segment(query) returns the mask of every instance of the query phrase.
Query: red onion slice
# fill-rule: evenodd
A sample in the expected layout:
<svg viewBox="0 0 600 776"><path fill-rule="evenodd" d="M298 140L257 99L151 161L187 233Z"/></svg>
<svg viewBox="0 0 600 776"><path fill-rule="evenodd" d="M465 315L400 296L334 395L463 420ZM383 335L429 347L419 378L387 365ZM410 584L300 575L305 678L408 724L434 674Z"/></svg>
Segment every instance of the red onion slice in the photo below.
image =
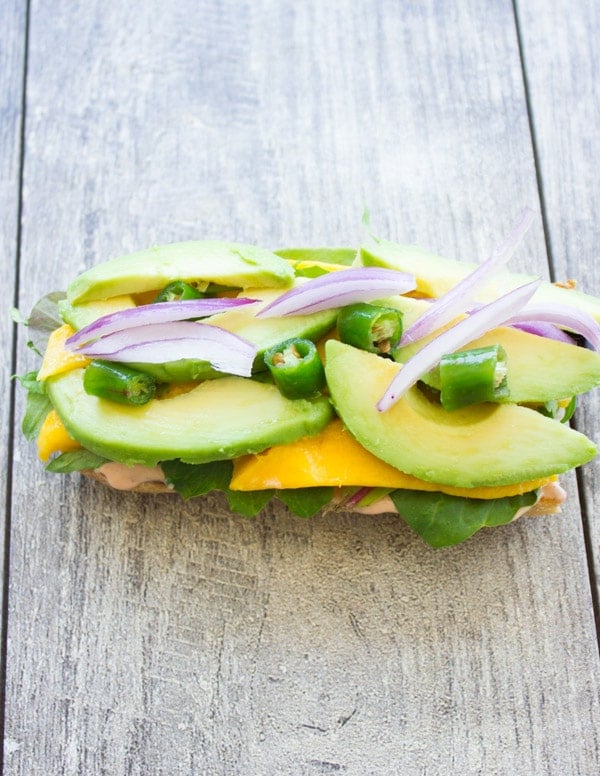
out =
<svg viewBox="0 0 600 776"><path fill-rule="evenodd" d="M564 331L553 324L538 321L531 321L509 324L512 327L528 333L569 344L573 345L575 343L572 337Z"/></svg>
<svg viewBox="0 0 600 776"><path fill-rule="evenodd" d="M491 329L503 323L523 307L534 294L541 281L536 280L516 288L477 310L427 343L419 352L405 363L394 378L376 406L379 411L384 412L392 406L424 375L438 364L443 355L454 352Z"/></svg>
<svg viewBox="0 0 600 776"><path fill-rule="evenodd" d="M257 318L276 317L290 315L304 315L359 302L367 302L394 294L406 293L416 288L416 280L412 275L394 270L371 267L367 268L353 268L331 272L308 281L283 294L257 313Z"/></svg>
<svg viewBox="0 0 600 776"><path fill-rule="evenodd" d="M360 488L347 499L344 503L345 508L350 508L355 506L365 497L370 493L373 488L369 486L364 487Z"/></svg>
<svg viewBox="0 0 600 776"><path fill-rule="evenodd" d="M584 337L595 351L600 351L600 324L588 314L574 307L567 305L556 304L548 305L540 303L536 303L527 306L513 315L505 323L509 325L517 325L529 323L542 323L549 324L569 330Z"/></svg>
<svg viewBox="0 0 600 776"><path fill-rule="evenodd" d="M109 334L97 341L81 346L77 352L91 357L120 362L165 363L182 359L195 359L209 362L215 370L242 376L250 376L257 349L255 345L232 333L212 325L184 321L141 326Z"/></svg>
<svg viewBox="0 0 600 776"><path fill-rule="evenodd" d="M187 320L193 318L206 317L238 307L250 304L254 304L257 300L243 298L213 298L188 300L142 305L113 313L103 316L80 330L66 340L66 347L71 348L77 347L84 343L107 335L115 332L141 326Z"/></svg>
<svg viewBox="0 0 600 776"><path fill-rule="evenodd" d="M434 302L428 310L409 327L405 331L401 339L401 345L407 345L419 340L448 323L466 310L473 299L473 294L488 282L496 270L509 261L529 227L534 217L534 211L529 208L525 208L507 236L501 243L494 248L490 256L472 272L449 291Z"/></svg>

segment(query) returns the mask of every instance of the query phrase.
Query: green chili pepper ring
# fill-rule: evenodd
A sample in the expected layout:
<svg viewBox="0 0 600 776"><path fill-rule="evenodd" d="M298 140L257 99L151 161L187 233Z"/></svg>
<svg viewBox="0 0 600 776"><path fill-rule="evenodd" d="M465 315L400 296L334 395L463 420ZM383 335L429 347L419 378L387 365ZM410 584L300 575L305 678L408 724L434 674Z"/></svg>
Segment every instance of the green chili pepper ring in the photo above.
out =
<svg viewBox="0 0 600 776"><path fill-rule="evenodd" d="M309 398L316 395L325 385L325 376L323 366L315 345L310 339L293 338L285 341L265 352L264 361L281 393L287 398L293 399L304 398Z"/></svg>
<svg viewBox="0 0 600 776"><path fill-rule="evenodd" d="M154 397L156 390L155 377L123 365L101 360L94 360L84 369L83 386L86 393L123 404L144 405Z"/></svg>
<svg viewBox="0 0 600 776"><path fill-rule="evenodd" d="M154 299L154 303L170 302L202 298L207 295L197 290L194 286L181 280L177 280L168 284Z"/></svg>
<svg viewBox="0 0 600 776"><path fill-rule="evenodd" d="M471 404L483 402L497 402L507 398L509 394L506 376L506 353L500 345L491 346L460 351L443 356L439 366L440 398L442 405L446 410L451 411Z"/></svg>
<svg viewBox="0 0 600 776"><path fill-rule="evenodd" d="M364 350L382 355L390 355L398 345L402 334L402 313L394 308L382 307L365 303L358 303L344 307L339 311L337 324L339 336L342 342Z"/></svg>

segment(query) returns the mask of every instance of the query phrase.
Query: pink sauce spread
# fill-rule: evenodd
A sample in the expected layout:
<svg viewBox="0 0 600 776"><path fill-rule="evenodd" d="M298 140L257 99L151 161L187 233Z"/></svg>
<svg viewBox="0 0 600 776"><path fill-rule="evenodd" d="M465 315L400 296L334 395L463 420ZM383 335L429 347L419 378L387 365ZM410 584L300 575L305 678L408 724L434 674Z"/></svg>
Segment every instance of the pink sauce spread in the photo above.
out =
<svg viewBox="0 0 600 776"><path fill-rule="evenodd" d="M97 469L105 478L108 485L117 490L130 490L143 483L150 482L164 482L164 476L162 470L159 466L154 467L150 467L138 464L128 466L124 464L113 462L108 462Z"/></svg>

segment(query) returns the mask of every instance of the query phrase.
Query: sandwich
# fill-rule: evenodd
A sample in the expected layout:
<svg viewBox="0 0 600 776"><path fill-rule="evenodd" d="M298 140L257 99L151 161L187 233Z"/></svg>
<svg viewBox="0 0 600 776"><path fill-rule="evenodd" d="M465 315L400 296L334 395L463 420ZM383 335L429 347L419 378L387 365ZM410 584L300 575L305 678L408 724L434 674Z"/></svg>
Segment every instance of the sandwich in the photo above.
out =
<svg viewBox="0 0 600 776"><path fill-rule="evenodd" d="M506 266L531 220L531 211L525 211L506 239L480 265L448 260L413 246L403 246L371 236L359 249L336 248L268 250L238 243L199 241L157 246L98 264L75 278L65 291L44 296L24 321L42 361L38 369L19 378L28 395L22 429L50 473L81 473L116 489L193 498L216 490L224 492L233 513L253 517L274 497L301 518L332 509L368 513L395 512L433 548L464 541L481 528L502 525L524 515L556 513L566 496L558 476L590 461L596 454L595 442L569 424L578 397L600 384L600 300L574 288L507 271Z"/></svg>

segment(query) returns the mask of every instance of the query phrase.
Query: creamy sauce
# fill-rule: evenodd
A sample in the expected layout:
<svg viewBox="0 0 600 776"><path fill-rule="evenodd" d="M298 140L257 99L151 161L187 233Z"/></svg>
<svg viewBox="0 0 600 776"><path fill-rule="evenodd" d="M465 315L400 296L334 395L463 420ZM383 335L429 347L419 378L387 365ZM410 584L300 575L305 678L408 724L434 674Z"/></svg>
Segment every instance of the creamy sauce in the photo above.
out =
<svg viewBox="0 0 600 776"><path fill-rule="evenodd" d="M160 466L152 467L137 464L130 466L124 464L113 462L108 462L97 469L96 471L103 475L108 485L117 490L131 490L144 483L151 482L164 482L164 475Z"/></svg>
<svg viewBox="0 0 600 776"><path fill-rule="evenodd" d="M140 485L150 482L165 483L164 475L160 466L150 467L138 464L131 466L114 462L108 462L96 470L104 476L108 485L117 490L131 490ZM560 484L556 481L545 484L541 489L536 504L519 509L513 519L516 519L526 514L538 504L543 501L550 501L552 506L549 511L557 511L558 507L566 500L567 494ZM367 507L353 508L354 512L367 515L374 515L398 512L392 500L388 495Z"/></svg>
<svg viewBox="0 0 600 776"><path fill-rule="evenodd" d="M552 482L544 485L540 490L537 503L544 500L550 500L554 509L558 508L566 499L567 495L565 491L558 482ZM386 496L378 501L366 507L356 508L352 510L361 514L372 515L390 513L397 513L398 511L390 497ZM516 519L524 515L536 505L534 505L524 507L517 511L513 519Z"/></svg>

